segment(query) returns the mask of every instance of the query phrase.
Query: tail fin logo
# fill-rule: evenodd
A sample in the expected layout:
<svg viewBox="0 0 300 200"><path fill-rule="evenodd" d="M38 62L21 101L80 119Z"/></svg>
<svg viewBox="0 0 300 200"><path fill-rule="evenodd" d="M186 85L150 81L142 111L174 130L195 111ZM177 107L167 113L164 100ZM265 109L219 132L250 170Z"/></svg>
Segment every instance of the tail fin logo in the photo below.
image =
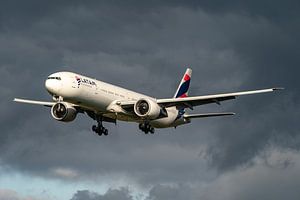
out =
<svg viewBox="0 0 300 200"><path fill-rule="evenodd" d="M175 98L183 98L188 96L188 90L190 85L192 70L189 68L188 68L185 73L182 79L178 88L174 97Z"/></svg>

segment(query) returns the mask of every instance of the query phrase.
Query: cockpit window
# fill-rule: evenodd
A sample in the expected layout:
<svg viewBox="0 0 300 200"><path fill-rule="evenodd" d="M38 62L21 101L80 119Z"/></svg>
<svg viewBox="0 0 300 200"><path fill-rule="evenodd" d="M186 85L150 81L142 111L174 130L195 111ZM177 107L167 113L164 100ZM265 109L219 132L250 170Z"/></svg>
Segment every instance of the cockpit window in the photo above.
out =
<svg viewBox="0 0 300 200"><path fill-rule="evenodd" d="M61 77L48 77L48 79L52 79L61 80Z"/></svg>

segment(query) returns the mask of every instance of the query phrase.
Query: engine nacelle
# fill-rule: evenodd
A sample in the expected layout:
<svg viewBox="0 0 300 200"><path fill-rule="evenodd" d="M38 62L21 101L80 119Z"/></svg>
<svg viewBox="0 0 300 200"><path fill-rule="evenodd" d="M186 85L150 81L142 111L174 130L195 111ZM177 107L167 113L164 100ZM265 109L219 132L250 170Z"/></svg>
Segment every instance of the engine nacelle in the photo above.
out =
<svg viewBox="0 0 300 200"><path fill-rule="evenodd" d="M154 101L150 99L141 99L137 101L134 106L134 111L136 115L145 119L156 119L160 116L167 116L167 113Z"/></svg>
<svg viewBox="0 0 300 200"><path fill-rule="evenodd" d="M54 104L51 109L51 114L53 118L59 121L68 122L73 121L76 117L78 112L77 112L76 108L75 108L68 103L64 102L60 102L55 104Z"/></svg>

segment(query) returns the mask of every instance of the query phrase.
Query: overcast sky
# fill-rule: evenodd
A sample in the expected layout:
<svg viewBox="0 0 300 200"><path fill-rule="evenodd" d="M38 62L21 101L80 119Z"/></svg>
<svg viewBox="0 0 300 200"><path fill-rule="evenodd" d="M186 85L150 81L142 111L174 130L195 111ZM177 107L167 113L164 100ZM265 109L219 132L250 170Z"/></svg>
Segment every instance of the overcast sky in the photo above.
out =
<svg viewBox="0 0 300 200"><path fill-rule="evenodd" d="M167 1L133 1L55 1L10 1L1 1L0 12L0 72L1 76L0 93L0 200L105 200L124 199L150 200L205 199L209 200L262 199L299 199L300 193L300 124L300 90L299 71L300 61L300 1L253 0L245 1ZM200 106L190 113L229 111L236 112L236 116L194 120L191 124L173 129L160 129L153 135L146 135L138 130L137 124L132 123L105 124L111 135L100 138L91 132L91 126L96 122L84 115L79 115L73 123L63 123L53 120L48 108L14 103L11 99L19 97L41 100L52 100L44 88L44 81L49 74L65 70L79 73L160 98L172 97L187 66L193 68L190 96L281 86L286 88L280 92L243 97L217 105Z"/></svg>

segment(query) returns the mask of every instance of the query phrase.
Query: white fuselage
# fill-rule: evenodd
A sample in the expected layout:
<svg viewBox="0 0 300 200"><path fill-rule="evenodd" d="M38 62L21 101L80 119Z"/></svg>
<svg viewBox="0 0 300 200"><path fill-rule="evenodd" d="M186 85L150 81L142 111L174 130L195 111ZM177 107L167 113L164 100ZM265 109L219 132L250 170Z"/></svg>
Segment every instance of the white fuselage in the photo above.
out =
<svg viewBox="0 0 300 200"><path fill-rule="evenodd" d="M134 116L127 114L115 114L118 113L124 113L120 106L116 106L118 101L131 101L135 102L142 98L150 99L156 102L155 98L145 95L129 90L84 76L75 73L69 72L56 72L58 73L51 74L45 82L45 86L47 90L51 95L64 98L62 100L93 111L98 114L102 114L109 117L124 121L132 121L139 122L142 120ZM161 128L180 125L186 123L177 118L178 114L178 110L174 107L169 107L171 108L167 108L168 117L166 117L150 121L153 127Z"/></svg>

